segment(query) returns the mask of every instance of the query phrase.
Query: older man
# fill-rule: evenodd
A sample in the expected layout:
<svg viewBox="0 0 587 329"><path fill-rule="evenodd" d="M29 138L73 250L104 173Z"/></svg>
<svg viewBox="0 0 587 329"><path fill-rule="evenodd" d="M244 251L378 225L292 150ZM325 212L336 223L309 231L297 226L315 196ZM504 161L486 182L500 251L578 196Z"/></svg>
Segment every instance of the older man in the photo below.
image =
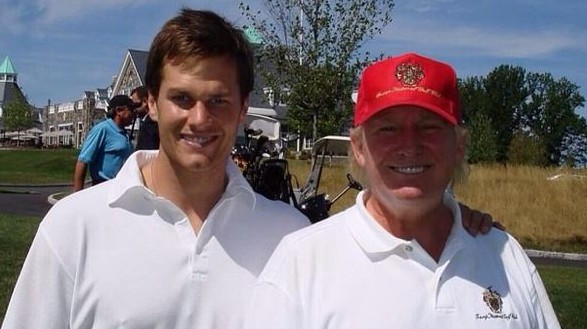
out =
<svg viewBox="0 0 587 329"><path fill-rule="evenodd" d="M466 150L465 131L459 125L461 113L458 97L456 75L451 66L417 54L410 53L378 62L366 68L361 79L351 138L354 165L368 188L357 195L355 205L325 221L287 236L280 244L261 275L254 291L245 329L388 328L560 328L536 269L515 239L503 231L492 230L489 234L475 238L466 233L461 226L461 213L456 201L445 190L464 162Z"/></svg>

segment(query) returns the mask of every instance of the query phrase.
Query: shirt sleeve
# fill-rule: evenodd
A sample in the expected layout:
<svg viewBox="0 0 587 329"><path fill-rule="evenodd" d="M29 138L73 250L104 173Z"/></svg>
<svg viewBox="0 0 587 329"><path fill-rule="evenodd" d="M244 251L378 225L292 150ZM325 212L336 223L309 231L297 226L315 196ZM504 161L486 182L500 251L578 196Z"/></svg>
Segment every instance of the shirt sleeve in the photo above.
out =
<svg viewBox="0 0 587 329"><path fill-rule="evenodd" d="M546 290L544 285L539 274L535 268L532 274L532 282L534 286L536 293L536 299L535 304L536 314L539 316L540 326L539 328L556 329L560 329L561 327L558 320L555 312L553 308Z"/></svg>
<svg viewBox="0 0 587 329"><path fill-rule="evenodd" d="M37 233L31 246L16 284L3 322L2 329L23 328L69 328L69 323L73 289L73 280L66 272L62 263L52 248L41 227Z"/></svg>
<svg viewBox="0 0 587 329"><path fill-rule="evenodd" d="M94 129L91 129L86 138L83 144L78 157L78 160L85 163L91 163L95 159L97 155L97 151L99 147L102 142L104 134L104 130L97 126L94 126Z"/></svg>

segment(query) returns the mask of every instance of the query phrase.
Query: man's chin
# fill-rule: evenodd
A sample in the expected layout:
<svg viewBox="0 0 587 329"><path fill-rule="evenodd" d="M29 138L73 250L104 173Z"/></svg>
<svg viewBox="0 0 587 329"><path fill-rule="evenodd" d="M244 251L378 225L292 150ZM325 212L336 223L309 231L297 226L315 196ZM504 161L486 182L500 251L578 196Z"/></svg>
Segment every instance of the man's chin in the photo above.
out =
<svg viewBox="0 0 587 329"><path fill-rule="evenodd" d="M424 192L421 188L417 187L402 187L394 190L394 194L397 198L405 200L416 200L421 198L425 196Z"/></svg>

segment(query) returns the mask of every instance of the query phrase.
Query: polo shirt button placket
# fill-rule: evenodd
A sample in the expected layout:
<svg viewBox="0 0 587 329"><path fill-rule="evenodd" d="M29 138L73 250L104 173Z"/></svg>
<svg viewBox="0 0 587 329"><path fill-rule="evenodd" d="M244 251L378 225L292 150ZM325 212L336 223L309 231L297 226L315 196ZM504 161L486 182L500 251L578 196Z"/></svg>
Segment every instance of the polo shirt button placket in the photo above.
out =
<svg viewBox="0 0 587 329"><path fill-rule="evenodd" d="M201 250L197 250L197 247L195 251L194 262L192 272L192 279L199 281L207 281L207 275L209 268L208 252L205 248Z"/></svg>

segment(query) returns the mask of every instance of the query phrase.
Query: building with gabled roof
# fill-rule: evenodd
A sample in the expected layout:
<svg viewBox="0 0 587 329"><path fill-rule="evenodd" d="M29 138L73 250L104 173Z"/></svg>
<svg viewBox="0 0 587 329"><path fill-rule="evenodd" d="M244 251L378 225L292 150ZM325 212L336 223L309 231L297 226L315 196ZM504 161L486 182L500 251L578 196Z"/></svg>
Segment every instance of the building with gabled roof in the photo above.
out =
<svg viewBox="0 0 587 329"><path fill-rule="evenodd" d="M113 87L113 91L112 95L116 95L121 94L130 95L130 92L135 88L139 86L144 85L145 81L146 68L147 64L148 52L134 49L128 49L120 69L116 77Z"/></svg>
<svg viewBox="0 0 587 329"><path fill-rule="evenodd" d="M128 95L135 88L145 84L145 79L148 56L148 51L133 49L127 49L125 56L118 72L108 88L104 89L99 88L94 91L86 91L81 100L48 106L46 113L45 135L51 139L44 140L44 145L70 145L74 147L80 147L89 130L95 122L100 120L105 116L108 99L115 95L123 94ZM275 118L285 123L287 110L285 104L277 104L272 101L272 92L270 88L266 87L262 77L258 73L255 77L255 84L254 89L249 99L249 113L261 114ZM252 46L255 53L255 65L268 65L261 61L261 53L263 45L263 41L253 28L245 28L244 32ZM138 123L132 126L135 131L139 129Z"/></svg>
<svg viewBox="0 0 587 329"><path fill-rule="evenodd" d="M42 109L36 108L28 103L26 97L19 86L17 80L18 74L9 56L6 56L0 64L0 132L4 134L5 130L3 119L3 108L11 102L21 100L25 102L33 113L33 126L39 128L42 126Z"/></svg>

